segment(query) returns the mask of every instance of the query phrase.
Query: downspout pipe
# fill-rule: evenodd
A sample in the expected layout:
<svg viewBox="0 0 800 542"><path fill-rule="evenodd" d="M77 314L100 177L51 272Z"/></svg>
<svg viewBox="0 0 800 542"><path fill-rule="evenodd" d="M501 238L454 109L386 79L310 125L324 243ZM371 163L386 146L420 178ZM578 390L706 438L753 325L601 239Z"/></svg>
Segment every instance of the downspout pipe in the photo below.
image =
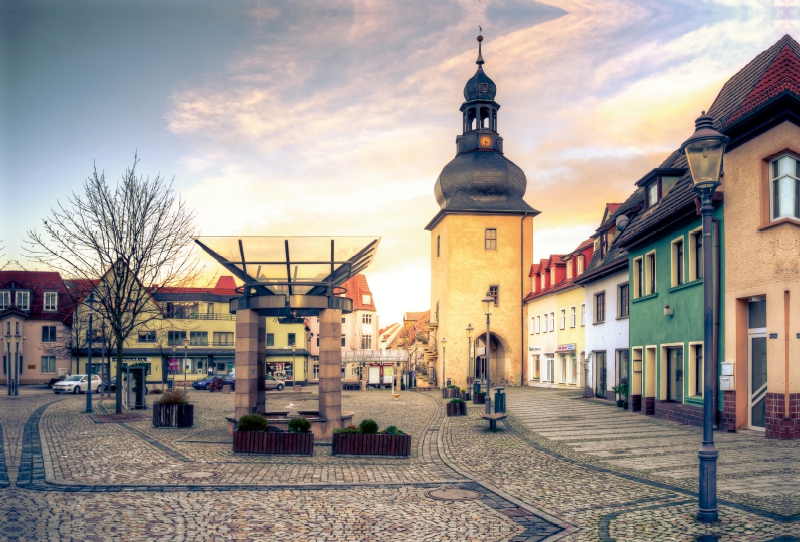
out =
<svg viewBox="0 0 800 542"><path fill-rule="evenodd" d="M520 386L522 386L524 381L526 354L524 339L525 335L526 324L524 310L524 301L525 297L524 290L524 242L524 220L527 218L528 212L525 212L521 220L520 231L520 293L521 297L520 314L520 320L521 324L520 331L520 346L521 350L520 371Z"/></svg>
<svg viewBox="0 0 800 542"><path fill-rule="evenodd" d="M715 374L719 375L719 358L718 354L719 350L720 324L721 300L721 254L720 231L720 221L712 216L711 220L714 228L715 244L715 255L716 263L714 272L715 276L715 294L716 298L714 306L714 326L713 349L713 361L716 369ZM714 394L715 414L714 419L718 430L721 426L720 421L719 398L719 378L714 380Z"/></svg>

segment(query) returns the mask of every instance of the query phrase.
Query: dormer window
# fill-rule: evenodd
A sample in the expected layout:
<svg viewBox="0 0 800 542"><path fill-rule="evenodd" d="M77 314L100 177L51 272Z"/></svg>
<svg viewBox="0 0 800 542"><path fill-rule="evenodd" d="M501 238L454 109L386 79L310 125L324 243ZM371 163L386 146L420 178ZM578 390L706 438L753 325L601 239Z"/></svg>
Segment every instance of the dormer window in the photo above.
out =
<svg viewBox="0 0 800 542"><path fill-rule="evenodd" d="M658 202L659 198L658 197L658 184L659 183L655 182L647 187L647 207L649 208L655 206Z"/></svg>
<svg viewBox="0 0 800 542"><path fill-rule="evenodd" d="M567 279L572 279L572 274L573 276L572 269L572 260L569 260L567 263L566 272L567 270Z"/></svg>
<svg viewBox="0 0 800 542"><path fill-rule="evenodd" d="M551 270L551 284L553 287L556 283L556 269L554 266Z"/></svg>
<svg viewBox="0 0 800 542"><path fill-rule="evenodd" d="M10 305L10 290L0 290L0 310L6 310Z"/></svg>
<svg viewBox="0 0 800 542"><path fill-rule="evenodd" d="M488 83L481 83L479 86L479 91L483 93L488 93L489 89L489 87Z"/></svg>
<svg viewBox="0 0 800 542"><path fill-rule="evenodd" d="M20 310L25 311L29 311L30 309L31 295L29 291L16 291L16 305Z"/></svg>
<svg viewBox="0 0 800 542"><path fill-rule="evenodd" d="M584 271L584 257L581 255L577 257L577 275L581 275Z"/></svg>
<svg viewBox="0 0 800 542"><path fill-rule="evenodd" d="M44 292L44 311L54 312L58 310L58 292Z"/></svg>
<svg viewBox="0 0 800 542"><path fill-rule="evenodd" d="M679 176L659 176L650 184L646 188L646 202L648 208L655 206L677 183L680 178Z"/></svg>
<svg viewBox="0 0 800 542"><path fill-rule="evenodd" d="M541 279L541 289L543 290L545 289L546 281L546 277L545 273L543 273L540 275Z"/></svg>

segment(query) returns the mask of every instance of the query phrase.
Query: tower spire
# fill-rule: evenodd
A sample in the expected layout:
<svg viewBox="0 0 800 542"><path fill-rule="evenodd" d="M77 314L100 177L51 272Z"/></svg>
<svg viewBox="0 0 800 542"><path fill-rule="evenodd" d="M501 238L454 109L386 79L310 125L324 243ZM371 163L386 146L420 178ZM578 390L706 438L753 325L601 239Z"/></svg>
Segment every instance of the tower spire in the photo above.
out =
<svg viewBox="0 0 800 542"><path fill-rule="evenodd" d="M482 57L481 48L481 43L483 40L482 34L481 36L482 30L480 26L479 27L479 31L480 31L479 35L477 39L479 46L479 52L478 57L476 61L476 64L482 67L484 63L484 61Z"/></svg>

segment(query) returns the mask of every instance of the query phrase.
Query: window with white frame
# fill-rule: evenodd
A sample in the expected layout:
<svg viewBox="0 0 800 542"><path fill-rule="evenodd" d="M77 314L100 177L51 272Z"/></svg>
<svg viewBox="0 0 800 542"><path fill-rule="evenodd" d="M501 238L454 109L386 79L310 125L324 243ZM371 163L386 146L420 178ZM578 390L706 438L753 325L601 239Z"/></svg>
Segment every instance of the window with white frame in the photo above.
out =
<svg viewBox="0 0 800 542"><path fill-rule="evenodd" d="M627 318L629 315L629 283L625 283L618 286L618 318Z"/></svg>
<svg viewBox="0 0 800 542"><path fill-rule="evenodd" d="M155 330L151 330L147 331L138 331L138 341L136 342L143 343L155 343L157 339ZM174 337L170 337L171 341Z"/></svg>
<svg viewBox="0 0 800 542"><path fill-rule="evenodd" d="M362 297L362 304L367 305L371 305L371 295L369 294L363 294Z"/></svg>
<svg viewBox="0 0 800 542"><path fill-rule="evenodd" d="M566 327L566 309L560 309L560 329L565 329Z"/></svg>
<svg viewBox="0 0 800 542"><path fill-rule="evenodd" d="M774 159L770 164L770 193L771 219L776 220L784 218L791 218L800 219L800 162L796 157L787 154Z"/></svg>
<svg viewBox="0 0 800 542"><path fill-rule="evenodd" d="M56 330L56 326L52 325L46 325L42 327L42 338L41 342L46 343L50 343L57 342Z"/></svg>
<svg viewBox="0 0 800 542"><path fill-rule="evenodd" d="M576 308L577 307L574 306L570 307L570 327L574 328L575 326L576 328Z"/></svg>
<svg viewBox="0 0 800 542"><path fill-rule="evenodd" d="M556 283L556 268L555 265L552 269L551 267L551 286L554 286Z"/></svg>
<svg viewBox="0 0 800 542"><path fill-rule="evenodd" d="M644 296L644 274L643 259L640 257L633 260L633 273L634 299Z"/></svg>
<svg viewBox="0 0 800 542"><path fill-rule="evenodd" d="M535 332L535 317L531 317L530 320L529 330L529 334L534 334Z"/></svg>
<svg viewBox="0 0 800 542"><path fill-rule="evenodd" d="M671 276L672 286L678 286L685 283L685 258L683 237L673 240L671 244Z"/></svg>
<svg viewBox="0 0 800 542"><path fill-rule="evenodd" d="M577 258L577 275L581 275L584 271L584 256L580 254Z"/></svg>
<svg viewBox="0 0 800 542"><path fill-rule="evenodd" d="M585 312L586 314L585 308L586 308L585 304L581 304L580 307L580 324L581 326L585 326Z"/></svg>
<svg viewBox="0 0 800 542"><path fill-rule="evenodd" d="M654 251L647 254L645 258L645 295L656 294L656 253Z"/></svg>
<svg viewBox="0 0 800 542"><path fill-rule="evenodd" d="M567 354L560 354L560 382L565 384L567 380Z"/></svg>
<svg viewBox="0 0 800 542"><path fill-rule="evenodd" d="M690 344L689 355L690 353L690 373L689 375L690 381L689 385L690 395L701 397L703 396L703 378L704 374L703 353L703 344Z"/></svg>
<svg viewBox="0 0 800 542"><path fill-rule="evenodd" d="M605 292L600 292L594 295L595 303L595 318L594 323L600 323L605 322Z"/></svg>
<svg viewBox="0 0 800 542"><path fill-rule="evenodd" d="M372 324L372 314L370 313L366 313L362 315L362 324Z"/></svg>
<svg viewBox="0 0 800 542"><path fill-rule="evenodd" d="M494 300L494 305L497 306L499 305L499 285L490 285L489 288L489 296L493 298Z"/></svg>
<svg viewBox="0 0 800 542"><path fill-rule="evenodd" d="M485 250L497 250L497 228L485 228Z"/></svg>
<svg viewBox="0 0 800 542"><path fill-rule="evenodd" d="M541 316L537 316L536 319L536 332L539 333L541 332Z"/></svg>
<svg viewBox="0 0 800 542"><path fill-rule="evenodd" d="M362 336L361 347L364 350L371 350L372 348L372 335L370 334L366 334Z"/></svg>
<svg viewBox="0 0 800 542"><path fill-rule="evenodd" d="M58 311L58 292L44 292L44 311Z"/></svg>
<svg viewBox="0 0 800 542"><path fill-rule="evenodd" d="M6 310L10 305L10 290L0 290L0 310Z"/></svg>
<svg viewBox="0 0 800 542"><path fill-rule="evenodd" d="M543 272L540 276L541 280L541 289L543 290L545 289L546 281L546 276Z"/></svg>
<svg viewBox="0 0 800 542"><path fill-rule="evenodd" d="M703 275L703 245L702 228L689 233L689 280L692 281L702 279Z"/></svg>
<svg viewBox="0 0 800 542"><path fill-rule="evenodd" d="M56 356L42 356L41 361L41 373L46 374L54 374L56 371Z"/></svg>
<svg viewBox="0 0 800 542"><path fill-rule="evenodd" d="M572 279L572 260L568 260L567 263L566 267L567 279Z"/></svg>
<svg viewBox="0 0 800 542"><path fill-rule="evenodd" d="M30 303L31 295L29 291L16 291L16 306L21 310L26 311L30 311Z"/></svg>
<svg viewBox="0 0 800 542"><path fill-rule="evenodd" d="M549 331L551 332L555 331L555 313L551 312L549 316L550 316L549 321Z"/></svg>

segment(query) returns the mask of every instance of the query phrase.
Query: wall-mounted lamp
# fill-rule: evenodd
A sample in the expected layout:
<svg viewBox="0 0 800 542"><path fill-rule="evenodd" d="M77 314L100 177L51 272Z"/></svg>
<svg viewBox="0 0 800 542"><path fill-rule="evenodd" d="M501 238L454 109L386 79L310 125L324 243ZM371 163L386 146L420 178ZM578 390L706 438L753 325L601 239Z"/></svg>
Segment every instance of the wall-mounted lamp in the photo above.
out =
<svg viewBox="0 0 800 542"><path fill-rule="evenodd" d="M664 308L664 315L666 316L670 316L670 317L674 315L674 307L669 307L671 306L667 305Z"/></svg>

